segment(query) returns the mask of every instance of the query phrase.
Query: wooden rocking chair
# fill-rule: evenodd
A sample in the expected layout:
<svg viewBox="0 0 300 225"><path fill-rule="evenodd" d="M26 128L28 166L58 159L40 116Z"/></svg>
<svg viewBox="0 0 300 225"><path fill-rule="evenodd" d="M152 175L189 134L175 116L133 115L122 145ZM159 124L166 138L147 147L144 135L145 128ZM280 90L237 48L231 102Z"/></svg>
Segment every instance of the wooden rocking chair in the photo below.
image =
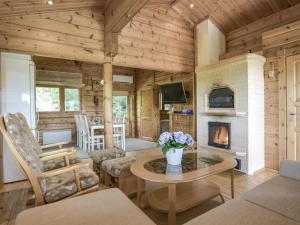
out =
<svg viewBox="0 0 300 225"><path fill-rule="evenodd" d="M0 130L13 156L31 184L35 195L35 201L36 205L42 205L46 203L49 203L73 196L77 196L86 193L98 190L99 178L89 167L89 163L82 163L82 162L70 165L69 157L75 154L75 150L59 150L54 152L37 154L35 148L39 145L36 140L27 133L26 126L24 126L24 122L19 118L17 114L8 114L4 116L0 116ZM66 166L52 170L45 171L43 167L44 162L64 157Z"/></svg>

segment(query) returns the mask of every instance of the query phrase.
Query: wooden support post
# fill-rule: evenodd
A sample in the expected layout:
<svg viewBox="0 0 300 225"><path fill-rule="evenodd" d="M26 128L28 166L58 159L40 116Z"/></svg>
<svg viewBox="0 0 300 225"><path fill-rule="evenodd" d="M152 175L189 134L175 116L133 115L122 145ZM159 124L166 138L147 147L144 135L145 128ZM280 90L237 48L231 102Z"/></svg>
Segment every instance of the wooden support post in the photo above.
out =
<svg viewBox="0 0 300 225"><path fill-rule="evenodd" d="M0 133L0 189L4 188L3 187L4 180L3 171L4 170L3 163L3 137ZM0 84L0 98L1 100L2 96L1 94L3 90L1 90L2 88ZM0 53L0 69L1 67L1 51ZM0 80L2 79L1 76L1 71L0 74ZM0 104L0 111L2 110ZM0 202L0 204L4 203L2 202ZM2 205L0 205L1 208Z"/></svg>
<svg viewBox="0 0 300 225"><path fill-rule="evenodd" d="M145 202L142 201L146 199L144 197L145 193L145 180L144 180L141 178L137 177L137 203L139 207L143 209L144 207L145 209Z"/></svg>
<svg viewBox="0 0 300 225"><path fill-rule="evenodd" d="M104 63L103 65L103 69L104 89L104 131L105 147L109 149L113 148L113 124L112 120L113 120L112 99L112 90L113 86L112 79L112 64L110 63Z"/></svg>
<svg viewBox="0 0 300 225"><path fill-rule="evenodd" d="M176 184L169 184L168 191L169 210L168 217L168 224L171 225L176 225Z"/></svg>
<svg viewBox="0 0 300 225"><path fill-rule="evenodd" d="M235 197L234 192L234 169L232 169L231 174L231 195L232 199L234 199L234 195Z"/></svg>

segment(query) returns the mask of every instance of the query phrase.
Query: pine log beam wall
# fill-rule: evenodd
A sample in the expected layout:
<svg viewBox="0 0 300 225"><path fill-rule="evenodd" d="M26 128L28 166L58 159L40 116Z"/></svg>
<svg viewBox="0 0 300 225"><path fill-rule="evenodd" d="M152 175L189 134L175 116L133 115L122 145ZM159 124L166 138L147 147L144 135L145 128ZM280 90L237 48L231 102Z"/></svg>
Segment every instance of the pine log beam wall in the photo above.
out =
<svg viewBox="0 0 300 225"><path fill-rule="evenodd" d="M194 101L195 97L194 92L194 73L173 73L161 72L146 70L138 70L136 73L136 87L137 97L136 101L137 125L136 137L141 137L142 130L141 117L141 97L140 93L142 90L146 90L150 88L154 88L155 86L160 85L179 82L183 82L185 90L189 92L189 97L186 104L173 104L173 106L175 111L180 111L185 108L192 109L195 114L195 106ZM196 137L195 120L195 116L185 116L174 114L174 116L170 116L171 121L170 122L170 131L182 131L191 134L194 138ZM161 118L164 115L160 115Z"/></svg>
<svg viewBox="0 0 300 225"><path fill-rule="evenodd" d="M103 25L104 17L102 13L102 8L94 8L92 9L80 9L64 11L50 12L45 12L37 14L28 14L20 16L9 16L0 18L0 48L15 51L19 51L41 56L81 61L96 63L100 63L104 61L104 27Z"/></svg>
<svg viewBox="0 0 300 225"><path fill-rule="evenodd" d="M265 114L267 115L265 118L265 165L267 169L279 170L279 147L280 149L279 134L280 125L279 118L279 98L279 86L278 79L269 79L268 76L269 71L274 70L275 74L279 74L277 50L281 47L282 43L280 42L292 42L298 36L290 33L284 40L284 36L268 38L266 34L263 41L263 33L267 32L271 30L296 21L300 20L300 3L294 6L261 19L228 33L226 37L226 54L220 58L228 58L249 52L256 52L263 51L263 54L267 59L266 63L264 67L265 73Z"/></svg>
<svg viewBox="0 0 300 225"><path fill-rule="evenodd" d="M31 13L31 11L21 12L16 11L13 15L4 15L0 14L0 49L12 51L29 53L34 55L47 57L81 61L92 63L103 63L107 60L104 54L104 17L103 7L94 7L92 8L78 8L74 9L35 13ZM169 9L150 7L146 5L123 29L119 35L119 46L118 48L119 54L113 58L112 64L116 66L121 66L144 69L173 72L190 72L194 71L194 45L193 41L194 35L192 26L173 10Z"/></svg>
<svg viewBox="0 0 300 225"><path fill-rule="evenodd" d="M129 22L145 5L149 0L125 0L121 1L117 0L109 0L105 8L105 55L111 57L118 55L118 35L121 31Z"/></svg>
<svg viewBox="0 0 300 225"><path fill-rule="evenodd" d="M81 90L81 110L79 113L83 113L87 116L89 120L97 117L103 119L104 117L103 102L103 88L99 91L93 90L92 86L93 80L103 80L102 68L101 64L90 63L73 61L41 57L34 57L34 61L38 70L48 70L66 72L81 73L83 76L83 80L84 86ZM53 113L41 112L39 116L38 130L40 135L40 140L42 143L42 135L43 131L48 131L60 129L71 129L72 133L72 142L76 142L76 130L74 116L77 112L51 112ZM113 83L113 91L128 91L128 95L130 99L134 98L134 84ZM119 67L113 66L113 73L131 76L135 76L135 70L130 68ZM133 132L134 132L135 117L128 117L126 120L126 136L134 136ZM129 102L128 106L129 110L128 115L135 114L133 103L135 107L135 102ZM98 98L98 107L94 102L94 97Z"/></svg>
<svg viewBox="0 0 300 225"><path fill-rule="evenodd" d="M285 60L281 53L283 50L287 55L300 54L300 21L297 21L266 32L262 34L263 54L267 59L265 66L265 111L266 115L265 122L265 138L266 152L265 150L266 167L277 170L279 169L279 161L285 159L286 151L286 98L286 86L285 82L286 74L284 67L286 67L281 62ZM275 73L276 79L272 79L268 78L268 75L271 70Z"/></svg>
<svg viewBox="0 0 300 225"><path fill-rule="evenodd" d="M245 53L252 52L262 51L263 48L262 43L262 33L289 23L296 21L300 19L300 3L294 6L271 15L261 19L242 27L227 33L226 38L226 54L221 57L224 58L228 58Z"/></svg>
<svg viewBox="0 0 300 225"><path fill-rule="evenodd" d="M195 59L194 52L194 29L188 22L172 9L167 10L163 8L154 8L145 6L122 31L119 37L119 54L114 59L114 63L123 66L151 70L162 71L174 73L181 72L194 72Z"/></svg>

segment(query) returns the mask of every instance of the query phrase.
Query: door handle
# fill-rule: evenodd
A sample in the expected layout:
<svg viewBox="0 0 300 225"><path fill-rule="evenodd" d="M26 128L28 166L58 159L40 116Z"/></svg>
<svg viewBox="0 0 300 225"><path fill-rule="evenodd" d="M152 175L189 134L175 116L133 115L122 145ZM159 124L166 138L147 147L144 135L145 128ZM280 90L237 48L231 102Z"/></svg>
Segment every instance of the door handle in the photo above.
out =
<svg viewBox="0 0 300 225"><path fill-rule="evenodd" d="M289 113L289 116L295 116L297 114L295 113Z"/></svg>

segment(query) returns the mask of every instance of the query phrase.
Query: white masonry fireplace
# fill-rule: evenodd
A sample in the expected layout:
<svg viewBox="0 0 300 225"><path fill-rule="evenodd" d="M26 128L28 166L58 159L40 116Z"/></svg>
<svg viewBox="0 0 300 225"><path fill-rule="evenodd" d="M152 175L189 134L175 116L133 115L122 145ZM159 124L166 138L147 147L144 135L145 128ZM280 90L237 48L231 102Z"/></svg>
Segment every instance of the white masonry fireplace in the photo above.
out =
<svg viewBox="0 0 300 225"><path fill-rule="evenodd" d="M264 168L264 83L263 66L265 62L265 58L259 55L253 54L248 54L225 60L212 64L196 68L197 78L197 139L198 145L210 148L228 152L234 155L238 162L238 170L252 175L254 172Z"/></svg>

